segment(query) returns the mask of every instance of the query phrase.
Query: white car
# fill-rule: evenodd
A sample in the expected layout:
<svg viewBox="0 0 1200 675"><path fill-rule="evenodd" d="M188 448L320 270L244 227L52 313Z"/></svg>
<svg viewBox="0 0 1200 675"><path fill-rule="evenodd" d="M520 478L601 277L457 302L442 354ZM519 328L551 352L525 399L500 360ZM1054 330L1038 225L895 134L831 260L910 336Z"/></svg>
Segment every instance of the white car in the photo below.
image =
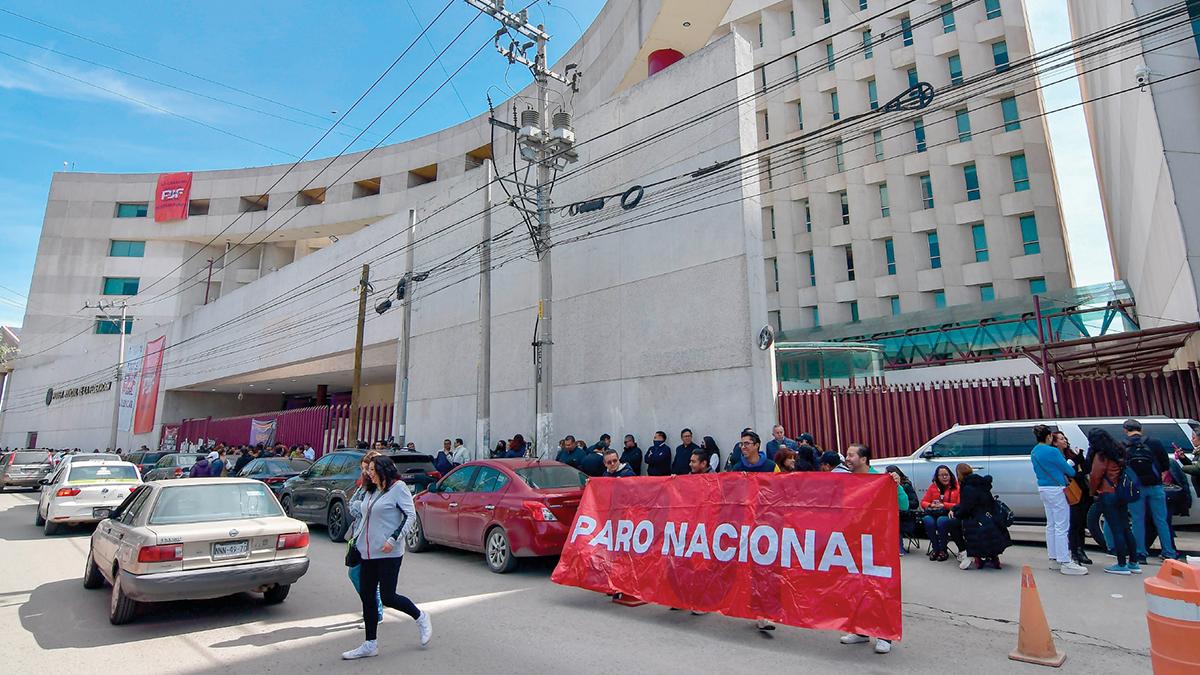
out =
<svg viewBox="0 0 1200 675"><path fill-rule="evenodd" d="M82 585L90 590L111 583L110 622L119 625L132 620L140 602L217 598L243 592L261 592L267 604L282 602L295 582L307 572L309 535L306 524L286 516L272 491L260 481L237 478L198 478L144 483L93 532Z"/></svg>
<svg viewBox="0 0 1200 675"><path fill-rule="evenodd" d="M112 510L121 504L142 482L136 466L128 462L107 460L77 461L65 462L57 468L52 476L41 481L43 486L34 519L35 525L43 527L45 535L53 535L62 524L94 523L106 519Z"/></svg>

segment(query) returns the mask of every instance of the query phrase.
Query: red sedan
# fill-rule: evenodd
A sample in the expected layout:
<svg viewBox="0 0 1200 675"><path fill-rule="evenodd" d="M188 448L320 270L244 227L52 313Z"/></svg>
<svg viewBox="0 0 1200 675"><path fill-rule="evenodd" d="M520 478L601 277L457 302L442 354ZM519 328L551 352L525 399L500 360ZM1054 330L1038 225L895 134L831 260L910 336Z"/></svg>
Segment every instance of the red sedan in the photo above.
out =
<svg viewBox="0 0 1200 675"><path fill-rule="evenodd" d="M432 544L483 552L489 569L498 574L513 571L519 558L560 555L580 501L587 476L573 467L558 462L527 459L490 459L465 463L413 498L418 518L407 534L407 551L424 551Z"/></svg>

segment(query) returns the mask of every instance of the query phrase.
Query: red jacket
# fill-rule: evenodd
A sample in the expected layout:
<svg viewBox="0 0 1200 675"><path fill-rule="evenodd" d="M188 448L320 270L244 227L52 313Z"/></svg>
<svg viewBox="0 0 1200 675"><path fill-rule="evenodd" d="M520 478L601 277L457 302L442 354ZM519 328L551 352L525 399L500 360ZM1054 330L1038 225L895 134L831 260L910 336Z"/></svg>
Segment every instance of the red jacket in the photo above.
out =
<svg viewBox="0 0 1200 675"><path fill-rule="evenodd" d="M921 500L921 507L925 509L930 508L933 502L940 499L942 501L944 508L949 509L958 504L960 500L959 491L956 487L949 489L943 494L938 485L935 483L930 485Z"/></svg>

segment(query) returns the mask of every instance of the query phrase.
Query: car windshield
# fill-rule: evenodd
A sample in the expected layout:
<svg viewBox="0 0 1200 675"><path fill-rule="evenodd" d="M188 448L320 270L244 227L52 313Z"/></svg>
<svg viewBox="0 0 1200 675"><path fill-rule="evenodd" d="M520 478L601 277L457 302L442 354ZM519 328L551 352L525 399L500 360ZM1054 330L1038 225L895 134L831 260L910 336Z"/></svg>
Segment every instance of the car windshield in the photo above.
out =
<svg viewBox="0 0 1200 675"><path fill-rule="evenodd" d="M431 459L428 455L399 454L389 455L392 460L401 474L415 473L422 472L428 473L436 471Z"/></svg>
<svg viewBox="0 0 1200 675"><path fill-rule="evenodd" d="M162 525L283 516L282 512L277 502L268 489L260 483L240 483L177 486L164 488L156 503L148 521L150 525Z"/></svg>
<svg viewBox="0 0 1200 675"><path fill-rule="evenodd" d="M126 464L121 465L97 464L84 464L71 467L68 479L68 483L80 483L114 481L138 481L138 473L134 466Z"/></svg>
<svg viewBox="0 0 1200 675"><path fill-rule="evenodd" d="M167 453L161 453L155 452L153 453L146 453L141 456L138 463L147 464L154 464Z"/></svg>
<svg viewBox="0 0 1200 675"><path fill-rule="evenodd" d="M46 463L49 461L47 452L34 451L36 452L18 452L14 453L15 456L12 461L13 464L37 464Z"/></svg>
<svg viewBox="0 0 1200 675"><path fill-rule="evenodd" d="M514 472L531 487L535 489L572 488L585 486L587 475L571 467L563 465L564 466L537 466L518 469Z"/></svg>
<svg viewBox="0 0 1200 675"><path fill-rule="evenodd" d="M287 473L299 473L308 469L313 464L307 460L295 459L279 459L263 462L262 469L263 473L271 475L277 475Z"/></svg>
<svg viewBox="0 0 1200 675"><path fill-rule="evenodd" d="M90 453L92 454L78 454L73 456L72 463L81 463L87 461L122 461L122 458L116 455L109 454Z"/></svg>

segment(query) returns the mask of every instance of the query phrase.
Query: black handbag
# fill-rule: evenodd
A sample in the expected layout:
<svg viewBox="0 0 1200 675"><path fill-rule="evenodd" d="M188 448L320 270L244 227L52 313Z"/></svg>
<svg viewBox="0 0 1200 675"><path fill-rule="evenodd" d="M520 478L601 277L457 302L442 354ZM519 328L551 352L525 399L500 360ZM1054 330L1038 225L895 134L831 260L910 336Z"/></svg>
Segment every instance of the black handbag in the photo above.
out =
<svg viewBox="0 0 1200 675"><path fill-rule="evenodd" d="M345 563L346 567L350 568L358 566L362 563L362 556L356 545L356 538L349 540L349 546L345 558Z"/></svg>

